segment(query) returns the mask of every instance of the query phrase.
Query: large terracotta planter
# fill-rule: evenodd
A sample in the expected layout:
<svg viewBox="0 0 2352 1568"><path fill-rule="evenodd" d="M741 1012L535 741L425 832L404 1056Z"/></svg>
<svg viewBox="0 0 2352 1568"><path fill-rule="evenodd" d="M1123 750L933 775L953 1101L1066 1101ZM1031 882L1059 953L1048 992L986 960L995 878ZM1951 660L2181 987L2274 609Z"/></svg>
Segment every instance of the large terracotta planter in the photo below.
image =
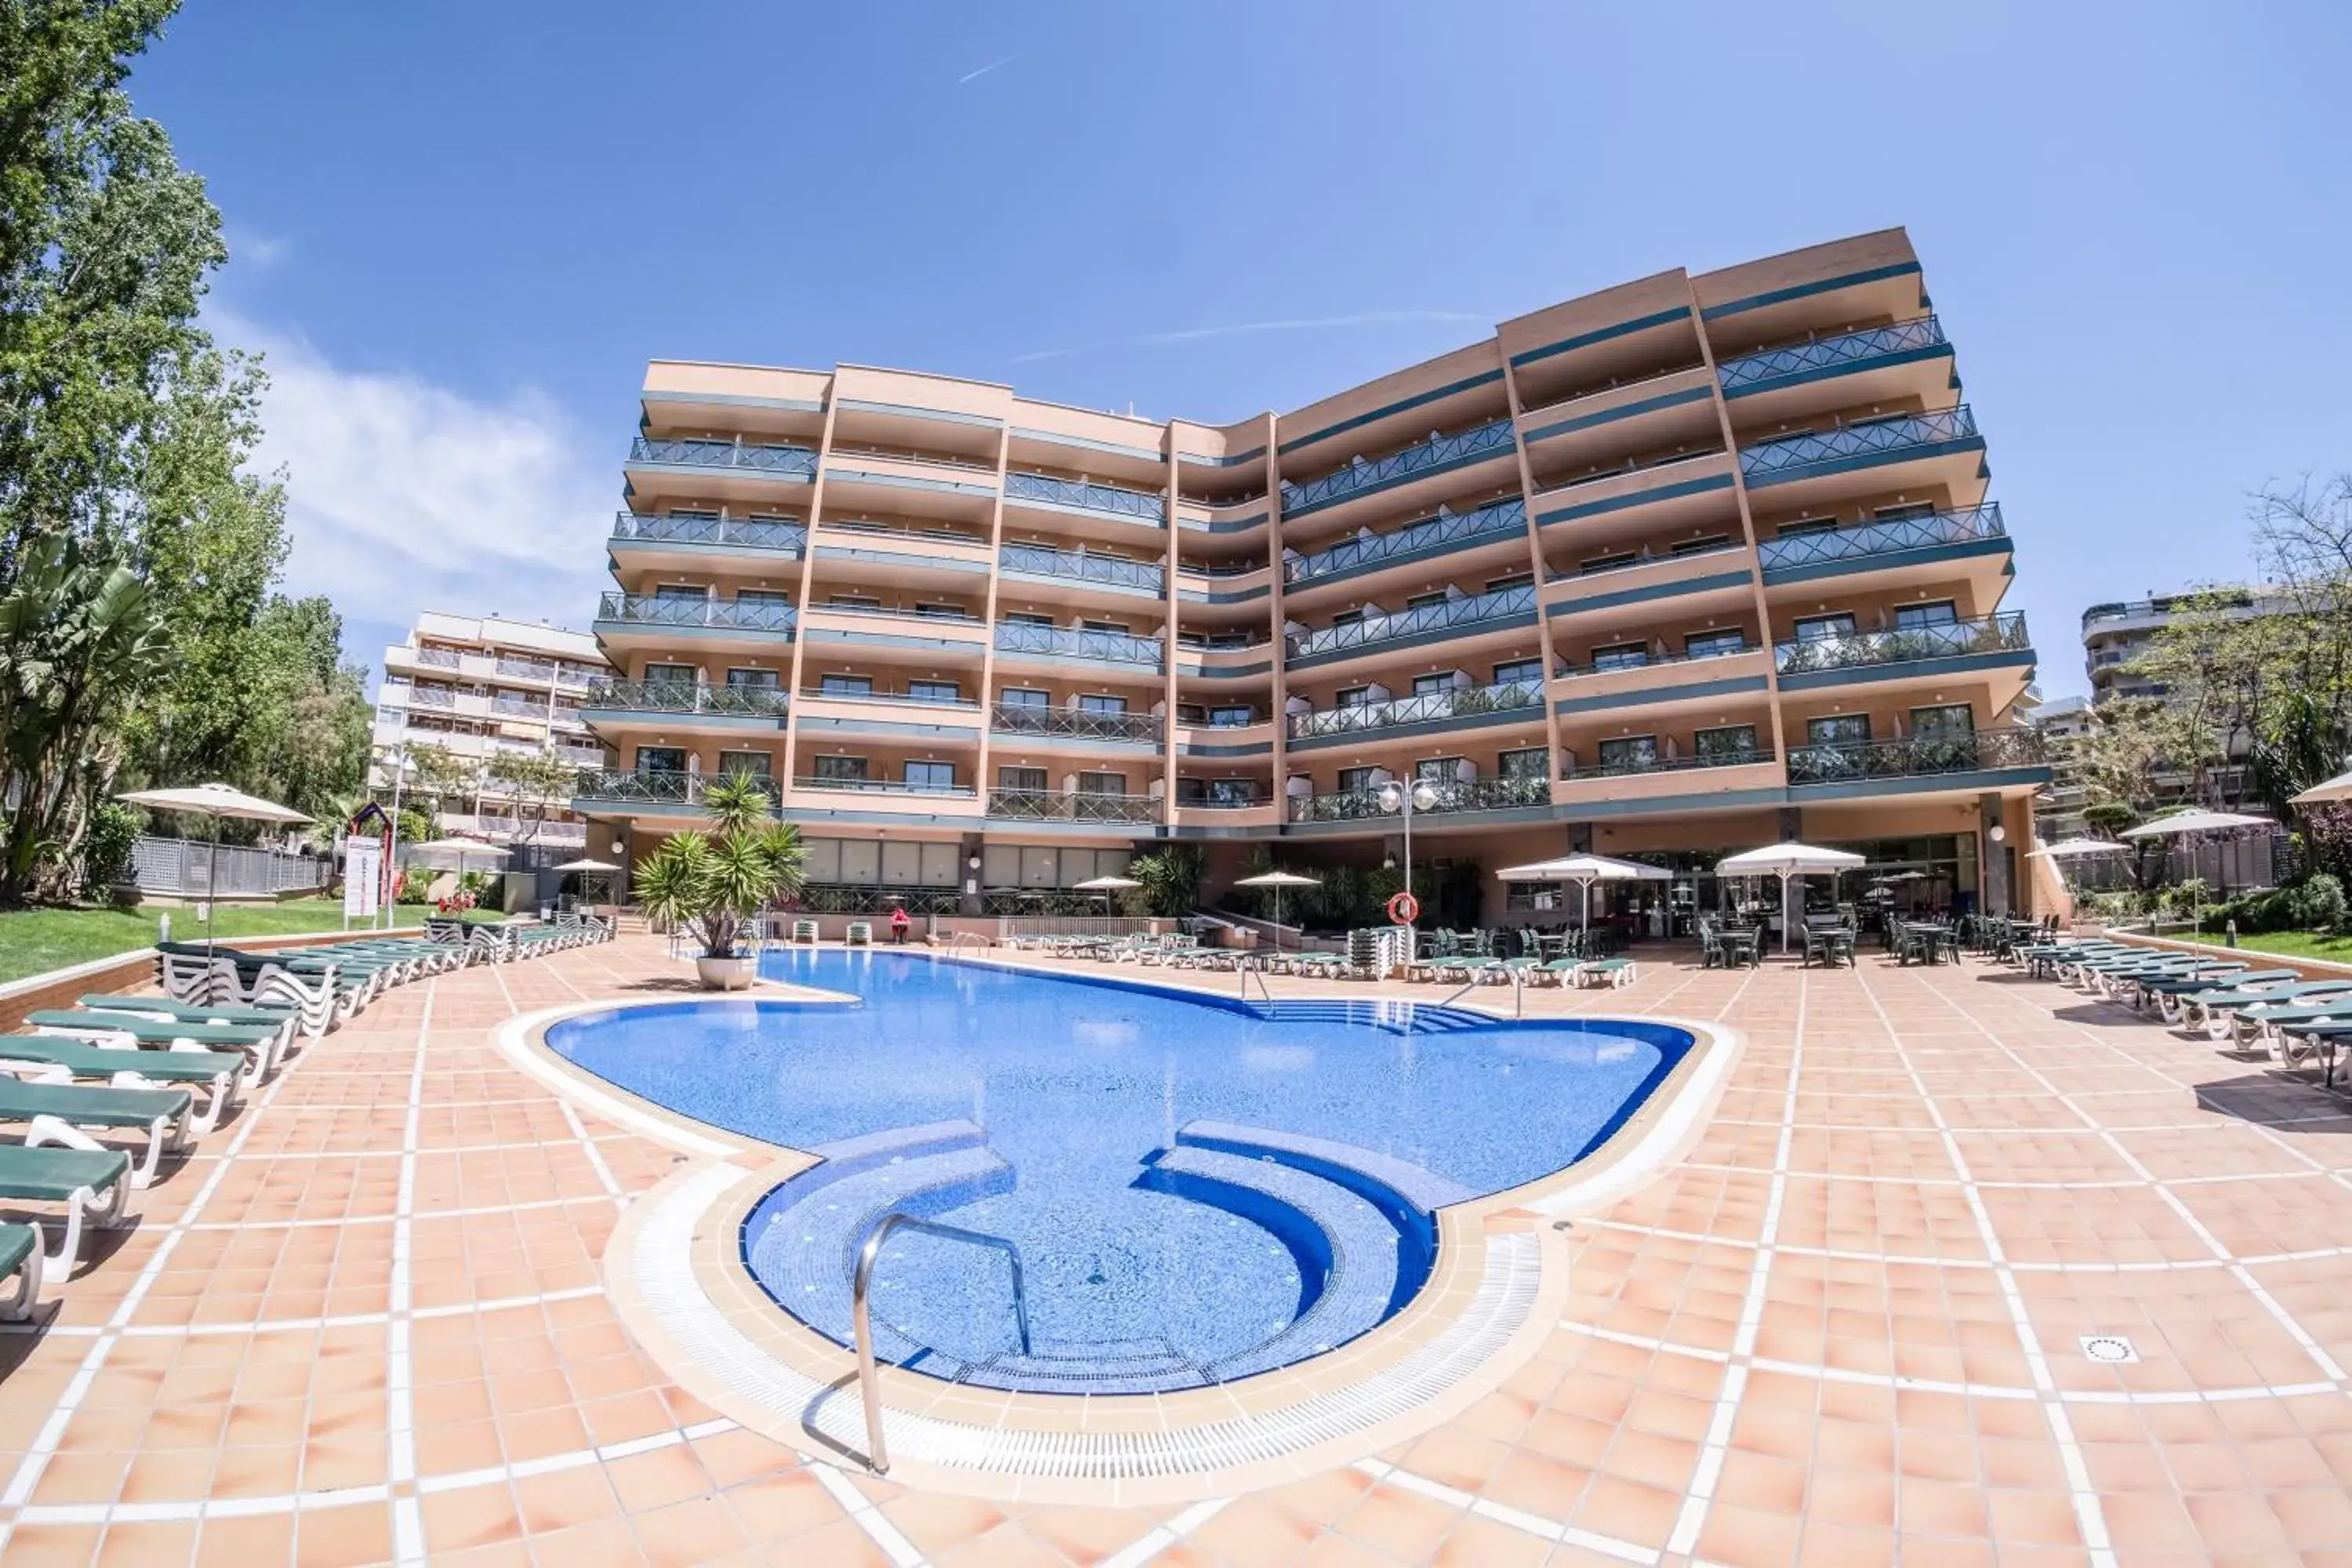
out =
<svg viewBox="0 0 2352 1568"><path fill-rule="evenodd" d="M756 976L757 959L750 956L721 958L698 957L695 961L699 979L704 988L726 991L749 989Z"/></svg>

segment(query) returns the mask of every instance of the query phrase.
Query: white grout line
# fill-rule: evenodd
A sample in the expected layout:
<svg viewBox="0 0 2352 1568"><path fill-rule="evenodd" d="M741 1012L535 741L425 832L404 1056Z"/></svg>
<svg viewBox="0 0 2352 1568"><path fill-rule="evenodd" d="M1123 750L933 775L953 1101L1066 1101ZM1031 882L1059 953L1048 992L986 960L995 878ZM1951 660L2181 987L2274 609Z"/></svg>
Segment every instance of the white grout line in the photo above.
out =
<svg viewBox="0 0 2352 1568"><path fill-rule="evenodd" d="M2083 1541L2095 1568L2115 1568L2116 1561L2103 1504L2091 1478L2086 1460L2048 1363L2015 1272L2008 1267L2000 1236L1961 1149L1931 1090L1919 1076L1890 1017L1863 972L1855 970L1856 978L1898 1060L1911 1075L1922 1103L1942 1133L1946 1155L1960 1177L1959 1185L1994 1271L2063 1468Z"/></svg>
<svg viewBox="0 0 2352 1568"><path fill-rule="evenodd" d="M627 1197L572 1104L565 1100L560 1102L562 1116L572 1135L583 1151L589 1163L604 1186L607 1196L614 1202L625 1205Z"/></svg>
<svg viewBox="0 0 2352 1568"><path fill-rule="evenodd" d="M1364 1459L1352 1466L1360 1473L1537 1537L1628 1563L1645 1565L1658 1564L1663 1555L1658 1550L1554 1521L1485 1499L1375 1459Z"/></svg>
<svg viewBox="0 0 2352 1568"><path fill-rule="evenodd" d="M258 1231L321 1228L343 1229L357 1226L393 1225L399 1216L384 1214L312 1219L260 1219L235 1222L207 1222L189 1227L195 1232L250 1233ZM583 1194L552 1199L457 1208L436 1208L419 1217L436 1220L486 1217L619 1201L615 1194ZM534 1147L523 1142L513 1147Z"/></svg>
<svg viewBox="0 0 2352 1568"><path fill-rule="evenodd" d="M1800 1083L1802 1071L1810 986L1808 972L1801 971L1783 1098L1785 1118L1776 1143L1771 1177L1748 1286L1741 1305L1731 1354L1690 1483L1666 1545L1668 1552L1687 1557L1696 1550L1719 1482L1748 1377L1748 1359L1754 1355L1786 1194Z"/></svg>
<svg viewBox="0 0 2352 1568"><path fill-rule="evenodd" d="M1231 1500L1218 1499L1196 1503L1157 1525L1130 1545L1100 1561L1098 1568L1140 1568L1169 1548L1177 1544L1227 1506Z"/></svg>
<svg viewBox="0 0 2352 1568"><path fill-rule="evenodd" d="M928 1562L923 1554L837 1467L828 1464L806 1461L806 1467L832 1498L898 1568L921 1568Z"/></svg>
<svg viewBox="0 0 2352 1568"><path fill-rule="evenodd" d="M1992 1268L1991 1259L1874 1252L1780 1244L1776 1245L1780 1255L1882 1265L1891 1268ZM2223 1268L2229 1259L2208 1258L2134 1262L2097 1261L2009 1262L2008 1267L2019 1273L2074 1273L2104 1274L2207 1270ZM1646 1236L1694 1245L1753 1250L1760 1244L1752 1240L1696 1233L1606 1219L1587 1219L1577 1222L1584 1228ZM2235 1261L2253 1266L2322 1260L2352 1255L2352 1246L2335 1246L2238 1258ZM1859 1178L1899 1182L1905 1177Z"/></svg>
<svg viewBox="0 0 2352 1568"><path fill-rule="evenodd" d="M2174 1186L2224 1185L2249 1182L2298 1179L2311 1173L2302 1169L2166 1178L2160 1184L2152 1176L2104 1180L2027 1182L1889 1174L1882 1175L1816 1170L1788 1171L1787 1175L1827 1182L1895 1183L1927 1188L2009 1192L2137 1190L2157 1184ZM1765 1174L1764 1168L1711 1162L1685 1162L1680 1168L1714 1173L1755 1176ZM1956 1131L1964 1136L1969 1130L1958 1128Z"/></svg>
<svg viewBox="0 0 2352 1568"><path fill-rule="evenodd" d="M412 1488L418 1473L414 1407L415 1383L410 1312L415 1300L412 1275L416 1168L429 1035L438 981L427 980L416 1031L404 1121L394 1215L387 1318L386 1398L389 1475L394 1489L392 1503L394 1561L404 1565L422 1564L426 1558L420 1500Z"/></svg>

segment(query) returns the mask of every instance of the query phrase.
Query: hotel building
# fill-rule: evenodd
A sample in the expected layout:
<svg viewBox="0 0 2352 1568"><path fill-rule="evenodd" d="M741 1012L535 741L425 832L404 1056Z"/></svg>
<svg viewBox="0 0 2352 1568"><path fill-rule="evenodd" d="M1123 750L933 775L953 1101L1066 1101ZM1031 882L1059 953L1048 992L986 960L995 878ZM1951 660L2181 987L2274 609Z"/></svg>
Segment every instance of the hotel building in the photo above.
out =
<svg viewBox="0 0 2352 1568"><path fill-rule="evenodd" d="M1878 866L1923 868L1989 907L2023 908L2032 795L2050 776L2036 741L2011 715L2035 666L2022 616L2003 608L2011 548L1954 355L1905 233L1890 229L1702 275L1665 272L1507 321L1482 341L1300 409L1220 424L1150 420L1024 399L1006 386L844 364L827 372L660 361L649 366L594 633L615 674L589 695L584 716L616 766L584 777L574 807L633 857L698 816L702 782L730 768L763 775L808 841L814 908L875 908L884 889L938 912L1009 912L1168 840L1207 843L1213 889L1266 840L1293 866L1375 865L1398 854L1401 823L1378 800L1386 780L1431 780L1436 801L1413 820L1413 860L1502 865L1579 849L1662 858L1706 901L1701 871L1720 853L1790 837L1862 849Z"/></svg>
<svg viewBox="0 0 2352 1568"><path fill-rule="evenodd" d="M512 839L527 829L526 809L489 771L499 754L551 755L586 769L602 769L607 757L582 718L582 700L593 681L611 673L594 637L538 623L423 612L406 641L385 647L373 735L370 790L388 802L403 749L436 745L478 768L462 807L441 812L440 830ZM560 804L539 827L534 842L575 851L585 842L585 823Z"/></svg>

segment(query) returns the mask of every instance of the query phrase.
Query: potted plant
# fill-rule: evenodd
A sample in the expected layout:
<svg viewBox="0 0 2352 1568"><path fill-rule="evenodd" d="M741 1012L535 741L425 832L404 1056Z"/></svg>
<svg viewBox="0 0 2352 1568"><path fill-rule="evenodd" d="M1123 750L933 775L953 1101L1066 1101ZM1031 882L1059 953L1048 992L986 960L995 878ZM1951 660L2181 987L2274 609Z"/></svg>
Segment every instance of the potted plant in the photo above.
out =
<svg viewBox="0 0 2352 1568"><path fill-rule="evenodd" d="M756 975L756 957L740 948L747 925L776 899L797 894L802 885L803 850L795 828L769 817L769 798L757 780L746 775L724 773L704 787L702 804L713 822L708 830L674 833L637 868L638 900L649 916L688 931L701 944L696 968L704 987L722 990L747 989Z"/></svg>

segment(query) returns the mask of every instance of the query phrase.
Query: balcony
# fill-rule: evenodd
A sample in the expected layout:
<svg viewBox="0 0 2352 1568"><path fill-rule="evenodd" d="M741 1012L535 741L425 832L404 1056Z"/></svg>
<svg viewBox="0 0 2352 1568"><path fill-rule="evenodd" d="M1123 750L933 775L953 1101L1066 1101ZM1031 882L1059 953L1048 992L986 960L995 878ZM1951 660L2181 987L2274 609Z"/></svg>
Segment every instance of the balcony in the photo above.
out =
<svg viewBox="0 0 2352 1568"><path fill-rule="evenodd" d="M688 771L596 769L583 769L572 791L573 798L657 805L700 805L704 776Z"/></svg>
<svg viewBox="0 0 2352 1568"><path fill-rule="evenodd" d="M1025 706L999 704L992 711L991 728L996 733L1153 744L1160 743L1164 721L1156 714L1099 711L1076 707Z"/></svg>
<svg viewBox="0 0 2352 1568"><path fill-rule="evenodd" d="M1539 719L1545 691L1539 681L1454 689L1391 700L1345 705L1317 711L1290 714L1286 731L1292 740L1374 732L1475 716L1526 710Z"/></svg>
<svg viewBox="0 0 2352 1568"><path fill-rule="evenodd" d="M1999 502L1989 502L1974 508L1941 511L1927 516L1804 533L1762 542L1758 552L1769 581L1774 574L1820 575L1818 568L1952 546L1967 547L2008 538Z"/></svg>
<svg viewBox="0 0 2352 1568"><path fill-rule="evenodd" d="M911 708L930 708L975 711L981 705L976 700L915 695L905 692L827 689L821 685L803 688L801 695L804 700L858 704L873 703L900 705Z"/></svg>
<svg viewBox="0 0 2352 1568"><path fill-rule="evenodd" d="M1775 668L1783 678L1986 654L2032 653L2023 613L2011 611L1970 620L1780 642L1774 647Z"/></svg>
<svg viewBox="0 0 2352 1568"><path fill-rule="evenodd" d="M791 445L768 445L706 439L639 437L633 440L630 452L631 462L746 471L806 480L814 477L817 455L813 448Z"/></svg>
<svg viewBox="0 0 2352 1568"><path fill-rule="evenodd" d="M811 614L848 616L856 617L908 621L955 626L978 626L985 624L984 617L968 611L950 608L923 608L911 605L897 605L834 602L815 602L807 606Z"/></svg>
<svg viewBox="0 0 2352 1568"><path fill-rule="evenodd" d="M425 647L415 650L415 660L420 664L437 668L458 668L462 660L458 650L435 647Z"/></svg>
<svg viewBox="0 0 2352 1568"><path fill-rule="evenodd" d="M407 704L412 708L430 708L453 710L458 706L457 691L445 688L413 686L407 689Z"/></svg>
<svg viewBox="0 0 2352 1568"><path fill-rule="evenodd" d="M1163 496L1086 481L1068 480L1045 475L1014 471L1006 474L1003 492L1007 500L1030 500L1052 507L1105 515L1161 527L1165 525L1166 509Z"/></svg>
<svg viewBox="0 0 2352 1568"><path fill-rule="evenodd" d="M1373 616L1288 637L1287 647L1291 658L1327 657L1414 639L1457 634L1511 623L1524 617L1526 625L1534 625L1537 593L1532 585L1430 604L1396 613Z"/></svg>
<svg viewBox="0 0 2352 1568"><path fill-rule="evenodd" d="M1837 335L1726 360L1718 364L1717 375L1727 400L1877 364L1892 364L1948 352L1948 343L1938 321L1933 315L1906 322Z"/></svg>
<svg viewBox="0 0 2352 1568"><path fill-rule="evenodd" d="M1416 816L1549 805L1550 800L1549 779L1539 774L1431 784L1437 802L1427 808L1415 807ZM1401 819L1381 807L1377 789L1291 796L1290 821L1297 822L1380 820L1393 822Z"/></svg>
<svg viewBox="0 0 2352 1568"><path fill-rule="evenodd" d="M819 776L801 776L793 781L795 791L803 791L952 799L973 799L978 793L971 785L944 785L914 784L898 780Z"/></svg>
<svg viewBox="0 0 2352 1568"><path fill-rule="evenodd" d="M1873 780L2048 768L2048 757L2042 738L2031 729L2020 727L1951 735L1914 735L1886 741L1791 749L1788 758L1788 776L1790 786L1828 784Z"/></svg>
<svg viewBox="0 0 2352 1568"><path fill-rule="evenodd" d="M1391 563L1414 560L1488 540L1525 534L1526 511L1525 500L1514 499L1455 515L1442 510L1438 516L1387 533L1348 541L1317 553L1284 561L1285 582L1298 585Z"/></svg>
<svg viewBox="0 0 2352 1568"><path fill-rule="evenodd" d="M1565 761L1559 776L1564 783L1772 763L1776 757L1772 749L1767 746L1703 752L1677 757L1650 755L1582 767L1576 766L1572 753Z"/></svg>
<svg viewBox="0 0 2352 1568"><path fill-rule="evenodd" d="M1514 423L1507 417L1462 432L1421 442L1372 462L1358 458L1346 468L1311 481L1282 484L1284 517L1295 517L1411 479L1463 467L1515 448Z"/></svg>
<svg viewBox="0 0 2352 1568"><path fill-rule="evenodd" d="M787 692L771 688L718 685L676 680L615 680L598 683L587 693L586 707L601 710L653 714L701 714L781 719L787 711Z"/></svg>
<svg viewBox="0 0 2352 1568"><path fill-rule="evenodd" d="M791 605L693 597L669 598L608 592L601 595L596 620L635 626L728 628L791 636L797 617Z"/></svg>
<svg viewBox="0 0 2352 1568"><path fill-rule="evenodd" d="M1760 440L1740 449L1741 471L1750 489L1887 463L1981 449L1983 444L1969 407L1962 404L1950 409L1893 416Z"/></svg>
<svg viewBox="0 0 2352 1568"><path fill-rule="evenodd" d="M1000 652L1078 658L1145 667L1156 670L1162 668L1162 648L1159 639L1129 634L1039 626L1018 622L1003 622L994 628L994 647Z"/></svg>
<svg viewBox="0 0 2352 1568"><path fill-rule="evenodd" d="M643 545L680 544L732 549L766 551L799 555L806 548L807 530L803 524L772 519L746 519L687 516L644 515L625 511L616 514L611 540Z"/></svg>
<svg viewBox="0 0 2352 1568"><path fill-rule="evenodd" d="M987 811L989 817L1016 820L1150 824L1159 820L1160 801L1152 795L1071 793L1000 788L989 791Z"/></svg>
<svg viewBox="0 0 2352 1568"><path fill-rule="evenodd" d="M999 564L1003 573L1045 576L1147 592L1154 595L1165 595L1165 569L1160 565L1078 552L1061 551L1037 546L1005 543L999 552Z"/></svg>

